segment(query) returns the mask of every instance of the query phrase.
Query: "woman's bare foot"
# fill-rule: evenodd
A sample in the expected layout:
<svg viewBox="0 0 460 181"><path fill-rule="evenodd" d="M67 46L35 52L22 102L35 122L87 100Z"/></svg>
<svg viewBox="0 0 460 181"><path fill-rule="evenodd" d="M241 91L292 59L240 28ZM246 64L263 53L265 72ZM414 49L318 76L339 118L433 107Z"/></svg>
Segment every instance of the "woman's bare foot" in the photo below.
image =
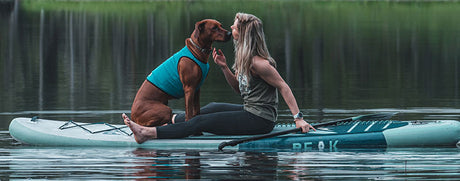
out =
<svg viewBox="0 0 460 181"><path fill-rule="evenodd" d="M171 124L175 124L175 119L177 115L178 114L173 114L171 122L173 123Z"/></svg>
<svg viewBox="0 0 460 181"><path fill-rule="evenodd" d="M155 139L157 137L156 128L154 127L146 127L139 125L136 123L130 120L128 116L127 115L123 113L122 116L123 119L125 124L130 128L133 133L136 142L140 144L146 141L151 139Z"/></svg>

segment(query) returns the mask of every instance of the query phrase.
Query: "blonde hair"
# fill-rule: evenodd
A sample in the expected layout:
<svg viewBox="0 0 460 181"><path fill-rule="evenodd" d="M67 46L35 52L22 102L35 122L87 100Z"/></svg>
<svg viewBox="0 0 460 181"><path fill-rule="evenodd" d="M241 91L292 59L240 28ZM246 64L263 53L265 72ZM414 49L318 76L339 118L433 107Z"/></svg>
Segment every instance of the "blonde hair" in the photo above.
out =
<svg viewBox="0 0 460 181"><path fill-rule="evenodd" d="M276 61L271 57L266 45L264 31L263 33L262 21L254 15L243 13L237 13L234 20L237 20L237 27L239 35L238 40L234 40L235 50L235 62L232 67L236 74L243 74L250 78L250 69L254 56L259 56L265 59L267 59L272 66L276 67Z"/></svg>

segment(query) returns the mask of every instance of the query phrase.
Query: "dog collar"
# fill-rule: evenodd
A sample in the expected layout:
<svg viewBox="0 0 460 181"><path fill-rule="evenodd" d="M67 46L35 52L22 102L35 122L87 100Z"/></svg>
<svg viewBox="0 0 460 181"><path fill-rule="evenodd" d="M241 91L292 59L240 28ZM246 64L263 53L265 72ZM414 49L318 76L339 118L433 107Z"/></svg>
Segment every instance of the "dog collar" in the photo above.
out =
<svg viewBox="0 0 460 181"><path fill-rule="evenodd" d="M211 52L211 49L204 49L200 47L196 44L195 43L190 37L190 39L191 43L198 49L203 53L208 54Z"/></svg>

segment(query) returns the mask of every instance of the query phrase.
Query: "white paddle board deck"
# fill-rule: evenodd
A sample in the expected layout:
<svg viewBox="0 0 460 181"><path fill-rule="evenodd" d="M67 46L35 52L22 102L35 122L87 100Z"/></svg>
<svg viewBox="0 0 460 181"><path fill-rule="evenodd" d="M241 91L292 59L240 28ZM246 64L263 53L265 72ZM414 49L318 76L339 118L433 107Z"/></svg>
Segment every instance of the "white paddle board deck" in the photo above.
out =
<svg viewBox="0 0 460 181"><path fill-rule="evenodd" d="M450 120L421 123L398 121L357 121L320 128L316 132L289 134L243 143L233 147L229 146L224 149L255 150L279 149L286 150L332 149L341 148L376 148L399 147L430 147L447 146L454 147L460 139L460 122ZM142 144L136 143L130 129L125 125L113 125L105 123L82 123L70 121L60 121L32 118L15 118L10 124L9 130L12 137L25 144L41 146L77 146L100 147L140 147L156 149L182 149L205 150L216 150L219 144L225 141L244 138L250 136L219 136L206 133L202 136L192 136L180 139L161 139L149 140ZM277 132L293 128L293 125L282 126L278 125L272 132Z"/></svg>

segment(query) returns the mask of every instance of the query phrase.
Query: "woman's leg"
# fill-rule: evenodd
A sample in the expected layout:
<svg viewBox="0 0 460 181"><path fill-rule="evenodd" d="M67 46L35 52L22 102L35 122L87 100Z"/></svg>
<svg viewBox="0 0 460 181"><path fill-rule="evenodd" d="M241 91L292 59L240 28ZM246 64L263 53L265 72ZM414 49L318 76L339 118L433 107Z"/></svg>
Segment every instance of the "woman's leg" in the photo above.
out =
<svg viewBox="0 0 460 181"><path fill-rule="evenodd" d="M198 115L188 121L175 124L165 126L157 127L157 138L181 138L189 136L198 133L203 132L207 132L219 135L241 135L262 134L270 132L274 126L274 122L254 115L253 114L243 110L238 110L236 111L228 111L203 114Z"/></svg>
<svg viewBox="0 0 460 181"><path fill-rule="evenodd" d="M236 111L243 110L243 105L238 104L222 103L212 102L208 104L200 109L200 115L212 113L227 111ZM179 113L181 114L176 114L174 118L173 117L174 123L186 122L185 121L185 113Z"/></svg>

